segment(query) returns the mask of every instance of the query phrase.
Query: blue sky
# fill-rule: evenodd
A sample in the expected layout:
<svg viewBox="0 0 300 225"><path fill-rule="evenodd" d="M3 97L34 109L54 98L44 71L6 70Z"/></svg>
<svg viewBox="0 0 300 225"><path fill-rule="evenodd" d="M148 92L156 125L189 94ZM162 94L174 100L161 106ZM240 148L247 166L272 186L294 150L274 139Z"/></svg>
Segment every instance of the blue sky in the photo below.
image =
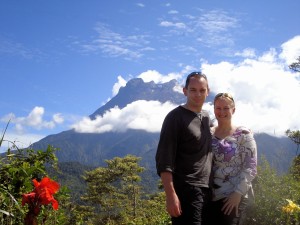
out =
<svg viewBox="0 0 300 225"><path fill-rule="evenodd" d="M146 82L153 81L160 83L176 78L180 84L188 73L195 70L202 70L208 77L211 89L214 93L227 91L232 93L237 100L236 122L248 126L255 131L280 134L287 129L300 129L300 103L295 100L300 98L299 74L290 71L288 67L300 54L300 16L299 12L300 4L299 0L291 0L270 2L256 0L252 1L222 0L224 1L180 0L124 1L120 0L102 1L57 0L47 1L0 1L0 74L1 78L0 113L1 134L10 118L10 122L5 139L25 145L32 143L48 135L74 128L80 132L124 131L128 128L144 129L153 132L159 131L163 117L174 105L155 102L135 102L122 109L115 108L93 122L86 118L116 94L119 87L124 86L129 79L140 76ZM205 104L206 109L212 110L211 104ZM148 113L152 115L151 120Z"/></svg>

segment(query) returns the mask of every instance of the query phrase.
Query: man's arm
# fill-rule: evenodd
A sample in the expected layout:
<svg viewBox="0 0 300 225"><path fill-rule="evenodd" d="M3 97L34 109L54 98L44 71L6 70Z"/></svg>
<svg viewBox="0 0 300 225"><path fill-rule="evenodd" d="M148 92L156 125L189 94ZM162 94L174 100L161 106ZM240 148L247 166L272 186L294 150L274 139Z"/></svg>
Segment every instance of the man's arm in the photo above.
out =
<svg viewBox="0 0 300 225"><path fill-rule="evenodd" d="M171 172L162 172L161 175L160 173L162 182L166 195L166 201L167 211L172 217L176 217L180 216L182 212L180 202L174 188L173 181L173 177Z"/></svg>

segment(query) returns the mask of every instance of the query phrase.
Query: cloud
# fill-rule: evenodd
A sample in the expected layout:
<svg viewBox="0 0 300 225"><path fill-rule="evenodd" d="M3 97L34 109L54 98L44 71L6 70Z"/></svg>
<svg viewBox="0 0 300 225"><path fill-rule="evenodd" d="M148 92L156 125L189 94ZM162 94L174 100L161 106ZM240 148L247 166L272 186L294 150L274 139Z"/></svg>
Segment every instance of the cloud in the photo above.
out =
<svg viewBox="0 0 300 225"><path fill-rule="evenodd" d="M281 45L282 51L280 55L278 56L281 58L289 65L296 61L296 60L300 55L300 35L294 37L293 38L286 42Z"/></svg>
<svg viewBox="0 0 300 225"><path fill-rule="evenodd" d="M224 47L231 48L235 43L233 36L239 26L239 19L222 10L212 10L210 11L198 10L195 15L182 15L176 10L168 10L168 13L163 18L159 18L158 26L161 33L160 35L156 35L157 32L146 30L142 27L133 30L138 33L131 34L127 34L126 31L120 31L102 22L97 23L94 29L97 32L96 37L89 41L85 41L81 42L77 41L72 43L80 46L84 54L100 54L106 57L115 58L120 58L131 61L138 61L145 58L153 60L158 57L163 57L171 49L190 55L198 56L201 51L199 48L205 47L218 49L218 53L221 52L220 47ZM175 38L176 36L185 38L187 44L185 46L178 41L182 39ZM164 43L164 46L156 45L156 43Z"/></svg>
<svg viewBox="0 0 300 225"><path fill-rule="evenodd" d="M136 5L142 8L144 8L146 6L142 3L137 3Z"/></svg>
<svg viewBox="0 0 300 225"><path fill-rule="evenodd" d="M163 27L174 27L180 29L185 29L186 27L186 25L184 23L180 22L172 23L174 22L165 21L161 21L159 25Z"/></svg>
<svg viewBox="0 0 300 225"><path fill-rule="evenodd" d="M164 103L163 104L157 101L151 101L139 100L129 104L125 107L121 109L117 107L111 109L107 111L101 116L97 116L95 120L92 120L88 117L83 118L81 121L71 126L78 132L87 133L121 132L124 132L128 129L139 129L144 130L150 132L159 132L161 128L162 121L167 113L176 106L168 102Z"/></svg>
<svg viewBox="0 0 300 225"><path fill-rule="evenodd" d="M213 11L204 12L197 18L195 18L194 25L194 30L198 30L198 36L197 40L207 46L210 47L221 45L227 45L231 46L234 44L234 40L231 33L232 33L234 29L238 27L238 19L234 17L227 15L226 11L220 10L211 10Z"/></svg>
<svg viewBox="0 0 300 225"><path fill-rule="evenodd" d="M158 84L161 83L165 83L170 81L174 79L178 81L179 81L178 85L174 87L174 91L181 92L182 92L182 87L180 83L181 79L182 80L183 75L182 71L181 73L170 73L166 75L160 74L158 71L154 70L150 70L143 72L135 77L140 78L145 82L150 82L152 81ZM132 78L131 76L129 79L125 79L121 76L118 76L118 82L116 82L113 86L112 92L114 97L117 93L118 95L119 90L121 87L125 87L128 80ZM107 100L111 100L111 98Z"/></svg>
<svg viewBox="0 0 300 225"><path fill-rule="evenodd" d="M149 70L145 72L144 72L137 76L138 78L142 78L144 82L148 82L153 81L156 83L162 83L169 82L169 81L174 79L178 79L183 76L182 75L178 73L170 73L166 75L163 75L158 72L159 71L153 70Z"/></svg>
<svg viewBox="0 0 300 225"><path fill-rule="evenodd" d="M203 29L207 32L211 34L214 33L218 33L225 32L233 28L236 28L238 20L236 18L228 16L227 13L221 10L214 10L203 13L198 19L197 24L197 25Z"/></svg>
<svg viewBox="0 0 300 225"><path fill-rule="evenodd" d="M147 50L154 49L149 46L147 46L149 42L146 35L123 35L112 30L105 24L101 23L97 23L95 30L98 34L98 37L89 43L81 44L81 46L86 53L96 53L100 52L109 57L124 57L124 59L131 60L141 58L143 55L143 51Z"/></svg>
<svg viewBox="0 0 300 225"><path fill-rule="evenodd" d="M279 49L279 54L273 47L260 55L255 55L255 49L245 49L240 60L235 63L224 61L211 64L207 62L202 63L201 69L208 77L210 88L213 95L219 92L230 92L234 96L236 104L236 112L234 116L234 120L237 125L244 125L256 132L265 132L270 134L283 135L285 130L290 129L300 129L300 122L299 118L300 112L300 79L299 75L288 69L287 65L282 63L282 52L286 51L286 55L290 55L286 47L295 39L291 39L282 45L282 49ZM168 103L163 104L155 101L138 101L128 104L124 109L114 108L109 110L102 116L97 117L96 120L84 119L72 126L77 132L94 132L98 133L109 132L122 132L128 129L140 129L152 132L159 132L164 116L175 106ZM172 79L180 80L195 68L188 67L179 73L172 73L164 75L154 70L149 70L138 75L141 78L146 82L164 83ZM213 107L211 103L206 103L204 107L213 117ZM296 46L293 51L297 50ZM177 90L181 91L181 87Z"/></svg>
<svg viewBox="0 0 300 225"><path fill-rule="evenodd" d="M229 46L234 46L234 41L232 33L239 25L239 20L235 17L229 16L227 12L223 10L213 10L209 11L199 10L196 15L183 15L181 18L177 11L176 11L178 15L174 18L166 20L160 21L159 26L169 28L169 34L173 36L176 35L188 37L191 39L189 45L199 46L199 44L208 47L214 47L222 45Z"/></svg>
<svg viewBox="0 0 300 225"><path fill-rule="evenodd" d="M40 59L43 54L38 50L36 49L32 49L28 48L22 43L16 42L13 40L0 36L0 55L13 56L17 56L24 59L30 60L36 58L36 59Z"/></svg>
<svg viewBox="0 0 300 225"><path fill-rule="evenodd" d="M43 107L35 106L32 110L26 117L17 117L15 114L11 113L4 116L0 119L1 121L6 123L10 121L10 124L15 124L15 128L17 132L17 133L21 134L22 133L27 129L25 128L32 128L37 130L46 129L52 129L58 124L64 123L64 119L61 114L58 113L53 115L52 120L48 121L44 120L44 115L45 111Z"/></svg>
<svg viewBox="0 0 300 225"><path fill-rule="evenodd" d="M286 48L293 39L291 39L282 45L282 51L279 55L273 48L254 59L247 58L235 64L227 62L222 62L215 64L210 64L206 63L202 65L203 70L208 76L211 90L215 93L222 92L230 92L235 96L236 102L236 110L235 119L238 124L243 124L258 132L263 132L280 134L284 134L284 131L288 129L300 129L300 122L298 118L300 114L300 101L294 101L300 98L300 91L299 74L296 74L289 70L285 64L282 64L281 57ZM298 48L294 47L293 51Z"/></svg>
<svg viewBox="0 0 300 225"><path fill-rule="evenodd" d="M125 79L123 78L121 77L123 76L118 76L118 82L114 84L112 92L113 92L113 96L115 96L118 92L120 88L126 86L126 82L127 83Z"/></svg>
<svg viewBox="0 0 300 225"><path fill-rule="evenodd" d="M176 10L172 10L168 11L168 14L178 14L178 11Z"/></svg>
<svg viewBox="0 0 300 225"><path fill-rule="evenodd" d="M4 138L4 140L1 146L0 147L0 153L3 152L7 151L9 147L10 148L13 147L13 143L14 144L19 148L26 148L32 144L40 140L46 136L33 133L26 133L26 135L22 134L15 133L10 132L6 132Z"/></svg>
<svg viewBox="0 0 300 225"><path fill-rule="evenodd" d="M53 116L53 121L58 124L60 124L64 122L64 120L63 116L59 113L55 114Z"/></svg>
<svg viewBox="0 0 300 225"><path fill-rule="evenodd" d="M246 58L252 58L256 56L255 49L251 48L247 48L245 49L241 52L237 52L233 55L237 56L240 56Z"/></svg>

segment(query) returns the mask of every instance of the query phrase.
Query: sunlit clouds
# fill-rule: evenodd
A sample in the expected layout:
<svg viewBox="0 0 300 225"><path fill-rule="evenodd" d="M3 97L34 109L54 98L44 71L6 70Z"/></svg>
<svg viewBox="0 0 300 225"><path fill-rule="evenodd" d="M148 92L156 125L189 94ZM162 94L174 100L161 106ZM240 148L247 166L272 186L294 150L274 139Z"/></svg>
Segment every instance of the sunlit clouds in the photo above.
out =
<svg viewBox="0 0 300 225"><path fill-rule="evenodd" d="M120 132L124 132L128 129L133 129L144 130L150 132L159 132L161 126L161 122L168 111L169 111L177 106L167 103L161 103L157 101L147 101L141 100L130 103L122 109L115 107L109 110L101 116L102 115L97 116L95 120L92 120L88 117L83 118L80 122L77 123L72 126L77 132L88 133Z"/></svg>
<svg viewBox="0 0 300 225"><path fill-rule="evenodd" d="M299 74L288 67L300 56L299 14L296 0L292 0L288 3L280 2L271 5L261 1L259 5L248 2L239 5L232 2L216 4L209 1L200 4L196 1L187 3L181 0L166 2L157 1L149 3L140 1L116 4L109 2L94 1L89 4L62 4L58 7L52 2L42 4L12 2L2 4L0 16L3 22L0 37L0 65L1 75L0 122L2 126L1 135L10 121L4 137L28 143L33 143L46 136L73 129L78 132L100 133L109 132L126 132L129 128L151 132L159 132L164 118L169 111L177 105L165 102L148 101L139 96L118 96L118 93L132 94L125 89L142 82L128 83L134 78L142 79L148 86L144 84L139 88L155 91L162 89L164 83L170 82L168 88L176 94L181 93L187 75L193 71L203 71L208 77L211 94L203 108L209 110L213 119L211 97L218 92L231 92L236 100L236 112L234 116L236 123L247 126L256 132L263 132L280 135L287 129L299 129ZM167 92L151 93L147 99L151 101L151 96L158 96ZM127 103L125 99L138 99L142 101ZM36 13L28 14L33 5ZM133 90L134 95L138 95L139 91ZM102 113L95 118L95 112ZM144 91L141 96L148 94ZM169 98L162 96L165 101Z"/></svg>
<svg viewBox="0 0 300 225"><path fill-rule="evenodd" d="M97 34L97 38L88 43L80 44L82 48L85 53L95 53L99 52L110 57L122 57L126 59L137 59L142 57L144 51L148 50L152 50L152 48L147 48L148 40L148 36L139 34L127 36L123 34L117 32L113 30L106 24L98 22L94 28Z"/></svg>
<svg viewBox="0 0 300 225"><path fill-rule="evenodd" d="M8 124L8 128L5 133L0 132L1 136L4 134L4 140L0 148L0 152L11 147L15 144L20 148L24 148L42 139L45 135L40 134L36 131L47 130L53 130L57 126L63 124L65 121L62 115L58 113L53 114L49 120L45 120L45 108L37 106L32 109L27 116L23 117L16 115L12 113L2 116L0 119L1 122Z"/></svg>
<svg viewBox="0 0 300 225"><path fill-rule="evenodd" d="M143 79L144 82L148 82L153 81L156 83L165 83L173 79L179 80L182 76L181 74L177 73L172 73L165 75L160 74L158 71L152 70L148 70L148 71L141 73L138 77Z"/></svg>
<svg viewBox="0 0 300 225"><path fill-rule="evenodd" d="M6 115L1 118L2 123L3 122L10 123L14 128L18 134L21 134L25 132L26 128L37 129L35 130L48 129L52 129L58 124L64 123L64 119L60 113L53 114L51 120L46 120L44 119L44 115L45 111L43 107L35 106L32 110L26 117L19 117L12 113Z"/></svg>
<svg viewBox="0 0 300 225"><path fill-rule="evenodd" d="M299 75L289 70L287 66L282 60L286 61L293 56L296 49L294 47L292 52L288 52L290 42L294 42L300 37L295 37L282 45L282 52L277 53L274 48L265 52L261 55L255 55L255 51L247 49L244 52L238 63L222 62L213 64L203 63L201 69L208 77L210 88L212 93L225 92L229 92L235 97L236 105L235 122L239 125L243 125L247 126L256 132L265 132L270 134L283 135L285 130L290 129L300 129L300 122L298 118L300 114L300 101L296 101L300 96ZM93 132L97 133L110 132L123 132L129 129L139 129L151 132L159 132L163 119L169 110L176 106L166 103L161 103L150 101L138 101L128 104L124 109L114 108L109 110L102 116L97 117L96 120L91 120L87 117L72 126L77 132ZM137 76L147 82L153 81L157 83L163 83L172 79L183 80L187 74L178 73L174 73L164 76L157 71L146 71ZM213 115L213 106L208 103L203 107ZM124 80L118 77L119 82Z"/></svg>
<svg viewBox="0 0 300 225"><path fill-rule="evenodd" d="M207 75L212 95L221 92L229 92L234 96L236 104L236 111L234 117L236 124L247 126L255 132L263 132L278 135L283 135L285 130L290 129L300 129L300 122L299 118L300 112L300 92L299 75L288 68L287 62L291 62L296 60L296 56L300 55L300 36L296 36L281 45L281 49L272 48L257 56L255 49L249 48L235 54L239 60L234 63L227 61L223 61L216 63L212 63L202 60L201 68L197 69L191 66L184 67L182 71L163 74L156 70L148 70L135 76L142 79L146 82L164 83L176 78L178 85L173 88L173 91L182 92L183 83L187 74L194 70L201 70ZM78 132L87 133L125 132L129 129L143 130L149 132L159 132L164 118L169 111L177 106L167 102L149 101L142 100L129 103L125 108L114 107L108 110L102 115L99 115L93 120L87 116L76 121L68 127ZM15 136L24 133L28 129L52 129L56 126L65 123L64 115L57 113L52 115L50 119L45 119L45 108L36 105L25 117L18 116L12 113L6 115L1 118L1 122L10 122L16 132ZM112 88L112 96L115 96L120 88L125 86L128 80L132 78L123 78L120 74L115 84ZM203 108L209 111L213 119L213 107L211 102L207 102ZM18 136L20 140L23 138Z"/></svg>
<svg viewBox="0 0 300 225"><path fill-rule="evenodd" d="M118 76L118 78L117 76L118 82L114 84L112 91L112 95L115 96L118 92L120 88L125 86L126 85L126 81L122 76Z"/></svg>
<svg viewBox="0 0 300 225"><path fill-rule="evenodd" d="M285 60L286 64L288 64L288 65L296 61L294 60L300 56L300 36L296 36L290 40L289 41L284 43L281 45L282 49L282 51L280 55L281 58Z"/></svg>

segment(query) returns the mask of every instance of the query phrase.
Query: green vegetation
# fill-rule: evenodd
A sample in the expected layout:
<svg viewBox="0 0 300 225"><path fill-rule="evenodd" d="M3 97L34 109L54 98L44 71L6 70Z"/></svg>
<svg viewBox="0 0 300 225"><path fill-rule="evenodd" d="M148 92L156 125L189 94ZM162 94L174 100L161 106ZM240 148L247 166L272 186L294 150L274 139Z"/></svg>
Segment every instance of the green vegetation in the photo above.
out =
<svg viewBox="0 0 300 225"><path fill-rule="evenodd" d="M12 142L12 147L7 150L6 154L0 157L0 220L1 224L23 224L25 215L28 211L28 206L21 207L22 195L31 192L33 188L32 180L35 179L39 180L47 175L45 165L52 165L55 169L57 159L54 153L55 149L49 146L46 151L35 151L31 149L18 149L16 145ZM40 213L39 224L42 224L42 220L46 222L48 218L51 218L51 223L44 223L47 224L61 224L58 222L66 220L67 210L69 195L66 188L62 188L57 197L57 198L60 203L61 210L57 211L49 210L51 207L50 205L42 206ZM2 144L3 136L2 137L0 144Z"/></svg>
<svg viewBox="0 0 300 225"><path fill-rule="evenodd" d="M56 149L49 145L46 151L30 149L19 149L14 142L10 142L12 147L8 148L6 153L0 155L0 224L24 224L24 219L28 209L28 204L22 206L22 195L31 192L34 187L32 183L33 178L39 180L47 176L61 184L60 188L55 197L59 203L59 209L55 212L50 205L42 205L38 217L38 224L93 225L112 225L116 224L145 225L149 224L165 225L170 224L170 219L165 209L165 198L164 193L159 187L158 176L156 181L153 181L153 174L139 165L141 158L132 155L128 155L122 158L116 157L110 160L106 160L106 166L95 168L84 166L78 163L59 163L55 155ZM249 208L247 225L269 225L300 224L300 156L297 154L288 173L279 176L275 169L271 167L268 161L263 156L258 167L258 175L253 183L255 199ZM297 146L298 154L300 132L287 130L286 134ZM158 187L155 191L147 189L144 184ZM0 146L2 145L4 138L4 133L0 140Z"/></svg>
<svg viewBox="0 0 300 225"><path fill-rule="evenodd" d="M300 220L295 217L295 221L291 223L291 219L293 213L300 213L300 212L287 212L283 209L288 203L286 199L292 200L294 202L298 204L300 203L300 185L299 181L295 180L290 173L284 175L278 176L274 168L271 168L269 163L262 157L261 163L258 168L258 175L254 182L255 201L249 210L248 217L248 225L254 225L252 224L263 225L268 225L273 224L279 225L288 224L299 224Z"/></svg>
<svg viewBox="0 0 300 225"><path fill-rule="evenodd" d="M123 158L117 157L111 160L106 160L107 167L100 167L86 173L84 177L88 185L87 192L81 199L87 203L84 207L79 207L78 210L82 212L84 224L163 224L160 218L167 218L166 212L162 208L162 198L159 198L158 194L148 196L142 189L140 184L141 178L139 174L145 169L137 164L140 158L128 155Z"/></svg>
<svg viewBox="0 0 300 225"><path fill-rule="evenodd" d="M18 148L12 143L13 147L0 157L0 224L24 224L24 218L28 210L27 206L21 206L22 194L32 191L33 187L32 182L33 178L39 179L48 176L62 184L59 192L55 196L59 203L58 211L53 211L50 205L42 206L38 224L85 224L89 225L106 224L130 224L134 225L155 224L161 225L170 224L170 219L165 210L165 203L164 192L161 190L151 193L143 187L142 175L145 169L139 165L141 159L135 156L128 155L123 158L117 157L106 161L106 167L92 168L75 163L66 163L58 164L55 155L56 149L50 146L44 152L37 150L29 149L23 150ZM288 224L300 224L300 205L299 157L296 156L289 173L282 175L278 175L275 169L270 166L266 159L262 158L258 170L258 175L254 182L255 200L249 209L247 225ZM155 185L158 185L158 177Z"/></svg>

